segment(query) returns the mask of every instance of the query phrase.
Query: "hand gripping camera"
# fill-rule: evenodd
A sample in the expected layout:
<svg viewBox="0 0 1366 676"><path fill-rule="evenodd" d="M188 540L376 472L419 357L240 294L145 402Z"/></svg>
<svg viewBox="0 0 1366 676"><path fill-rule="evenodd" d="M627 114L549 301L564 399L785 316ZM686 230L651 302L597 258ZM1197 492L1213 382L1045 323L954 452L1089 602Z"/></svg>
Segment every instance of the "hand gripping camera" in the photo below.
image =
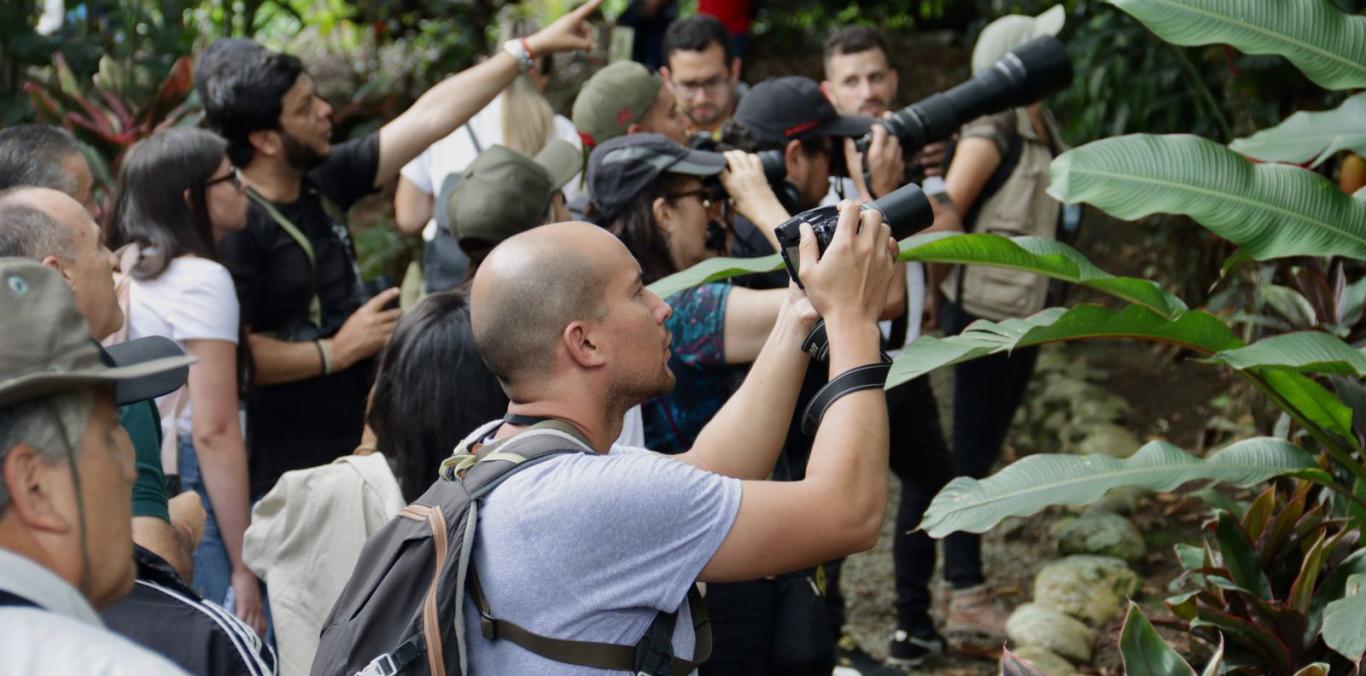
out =
<svg viewBox="0 0 1366 676"><path fill-rule="evenodd" d="M964 123L982 116L1033 103L1071 86L1073 72L1064 45L1052 36L1042 36L1010 51L985 71L945 92L933 94L894 113L891 118L878 122L900 141L904 154L909 156L928 144L948 138ZM860 152L866 151L871 138L871 133L856 142Z"/></svg>
<svg viewBox="0 0 1366 676"><path fill-rule="evenodd" d="M879 199L860 205L861 210L873 209L879 211L892 230L893 235L898 241L930 226L935 218L930 204L920 187L914 184L907 184ZM801 286L799 277L800 245L800 223L807 222L813 227L820 253L824 253L834 236L839 216L838 206L826 205L803 212L774 228L781 247L781 254L791 279Z"/></svg>

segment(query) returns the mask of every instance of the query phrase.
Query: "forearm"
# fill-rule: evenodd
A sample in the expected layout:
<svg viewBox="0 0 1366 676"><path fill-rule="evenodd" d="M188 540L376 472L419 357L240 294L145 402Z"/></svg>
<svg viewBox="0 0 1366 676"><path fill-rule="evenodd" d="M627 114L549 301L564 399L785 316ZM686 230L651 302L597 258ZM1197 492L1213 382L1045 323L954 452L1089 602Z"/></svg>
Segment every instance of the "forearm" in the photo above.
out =
<svg viewBox="0 0 1366 676"><path fill-rule="evenodd" d="M481 63L445 79L427 91L407 110L380 130L380 161L375 180L376 186L382 185L395 176L401 168L434 142L453 132L481 110L509 85L518 73L518 62L508 53L501 50Z"/></svg>
<svg viewBox="0 0 1366 676"><path fill-rule="evenodd" d="M165 560L187 582L193 574L192 544L186 541L189 535L180 531L173 525L156 517L136 516L132 518L132 538L134 542Z"/></svg>
<svg viewBox="0 0 1366 676"><path fill-rule="evenodd" d="M734 206L738 213L753 223L773 247L775 251L781 251L781 245L777 238L775 228L789 219L790 215L770 189L760 194L750 195L735 201Z"/></svg>
<svg viewBox="0 0 1366 676"><path fill-rule="evenodd" d="M240 432L234 424L213 433L195 436L195 450L215 517L233 568L242 568L242 551L243 535L250 521L249 488L246 450Z"/></svg>
<svg viewBox="0 0 1366 676"><path fill-rule="evenodd" d="M809 360L801 348L807 329L794 317L795 309L786 305L781 316L741 386L703 429L689 454L696 459L695 465L713 472L742 479L764 479L771 472L783 445Z"/></svg>
<svg viewBox="0 0 1366 676"><path fill-rule="evenodd" d="M878 388L853 393L840 398L827 410L814 441L805 480L818 484L824 494L832 499L832 509L838 509L840 519L851 532L863 535L862 541L870 546L879 531L886 502L889 434L885 392ZM879 362L878 329L872 324L827 322L827 329L831 346L830 371L832 379L853 368Z"/></svg>
<svg viewBox="0 0 1366 676"><path fill-rule="evenodd" d="M253 382L258 385L267 385L298 381L319 376L323 370L322 361L316 345L312 342L295 342L283 341L258 334L251 334L248 339L251 350L253 365Z"/></svg>

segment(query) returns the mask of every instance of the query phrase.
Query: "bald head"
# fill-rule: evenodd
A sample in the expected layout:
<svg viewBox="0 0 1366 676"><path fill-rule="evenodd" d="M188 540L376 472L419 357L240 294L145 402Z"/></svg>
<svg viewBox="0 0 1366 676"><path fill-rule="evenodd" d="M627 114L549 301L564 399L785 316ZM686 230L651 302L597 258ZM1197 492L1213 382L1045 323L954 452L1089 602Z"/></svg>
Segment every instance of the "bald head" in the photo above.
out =
<svg viewBox="0 0 1366 676"><path fill-rule="evenodd" d="M499 379L515 401L522 382L553 367L556 344L566 326L577 320L599 318L604 312L606 287L614 275L637 269L634 260L618 239L598 226L580 221L545 225L511 237L492 250L474 277L471 294L471 322L476 345L486 364Z"/></svg>
<svg viewBox="0 0 1366 676"><path fill-rule="evenodd" d="M21 187L0 191L0 257L20 257L40 261L49 255L68 256L75 228L63 216L70 216L69 209L73 204L79 212L81 207L74 199L54 189L31 187Z"/></svg>

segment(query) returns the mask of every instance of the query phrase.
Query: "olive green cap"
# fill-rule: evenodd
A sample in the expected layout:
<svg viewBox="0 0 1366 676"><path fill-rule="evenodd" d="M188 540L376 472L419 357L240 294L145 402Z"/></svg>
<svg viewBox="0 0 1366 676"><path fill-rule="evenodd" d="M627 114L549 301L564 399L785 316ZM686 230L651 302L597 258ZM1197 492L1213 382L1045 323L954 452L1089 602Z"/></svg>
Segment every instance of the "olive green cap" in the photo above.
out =
<svg viewBox="0 0 1366 676"><path fill-rule="evenodd" d="M593 75L584 85L574 103L572 113L573 123L584 138L585 147L597 145L611 138L625 134L629 126L643 118L652 107L662 84L661 78L635 61L620 61L608 65Z"/></svg>
<svg viewBox="0 0 1366 676"><path fill-rule="evenodd" d="M582 168L582 152L573 145L560 138L547 143L534 159L500 145L491 146L479 155L462 173L459 182L452 191L446 210L448 228L457 241L478 240L494 245L507 238L541 224L555 192L561 190Z"/></svg>

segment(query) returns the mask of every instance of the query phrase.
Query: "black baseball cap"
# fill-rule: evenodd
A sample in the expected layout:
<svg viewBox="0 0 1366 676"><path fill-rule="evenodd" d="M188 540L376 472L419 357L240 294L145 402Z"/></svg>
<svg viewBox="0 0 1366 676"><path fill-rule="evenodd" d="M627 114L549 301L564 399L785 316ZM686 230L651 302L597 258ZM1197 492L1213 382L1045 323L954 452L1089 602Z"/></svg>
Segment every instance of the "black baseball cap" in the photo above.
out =
<svg viewBox="0 0 1366 676"><path fill-rule="evenodd" d="M603 226L613 220L664 172L703 177L717 175L727 167L725 157L719 153L686 148L658 133L639 133L620 136L607 140L596 147L590 156L587 179L596 221Z"/></svg>
<svg viewBox="0 0 1366 676"><path fill-rule="evenodd" d="M762 143L785 143L791 140L816 136L859 137L870 131L875 118L839 115L814 80L799 75L765 80L751 88L740 101L734 115L735 121L746 129L752 138Z"/></svg>

